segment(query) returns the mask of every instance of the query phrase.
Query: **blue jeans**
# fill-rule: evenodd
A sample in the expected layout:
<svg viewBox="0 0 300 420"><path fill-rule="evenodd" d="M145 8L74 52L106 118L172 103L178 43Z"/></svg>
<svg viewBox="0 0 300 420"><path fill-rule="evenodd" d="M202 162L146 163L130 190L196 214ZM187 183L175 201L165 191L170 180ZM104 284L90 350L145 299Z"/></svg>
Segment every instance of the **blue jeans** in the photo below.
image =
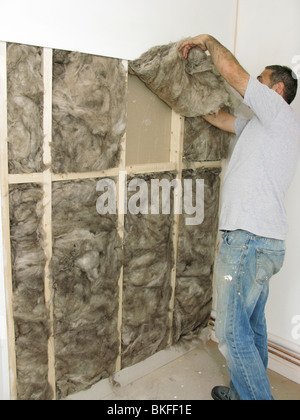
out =
<svg viewBox="0 0 300 420"><path fill-rule="evenodd" d="M217 264L216 271L218 303L216 326L216 334L220 344L219 349L226 359L231 378L231 400L273 400L269 380L267 375L268 357L267 329L265 314L265 309L269 293L269 283L272 276L279 272L283 265L285 256L285 242L277 240L260 237L245 231L239 230L224 233Z"/></svg>

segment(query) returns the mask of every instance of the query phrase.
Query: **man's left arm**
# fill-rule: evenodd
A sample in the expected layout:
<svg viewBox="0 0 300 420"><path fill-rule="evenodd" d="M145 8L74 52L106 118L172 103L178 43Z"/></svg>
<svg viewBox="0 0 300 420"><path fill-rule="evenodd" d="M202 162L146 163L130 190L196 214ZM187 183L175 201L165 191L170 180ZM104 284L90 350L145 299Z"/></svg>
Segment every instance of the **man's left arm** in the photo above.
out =
<svg viewBox="0 0 300 420"><path fill-rule="evenodd" d="M218 114L213 114L205 116L203 116L204 119L211 124L216 127L222 130L230 133L235 134L235 125L236 117L227 112L220 110Z"/></svg>
<svg viewBox="0 0 300 420"><path fill-rule="evenodd" d="M216 40L216 39L209 35L201 35L183 43L179 50L179 51L183 51L183 55L186 59L191 48L198 46L204 51L209 51L213 62L220 73L230 85L244 97L246 92L250 77L250 76L239 63L232 53Z"/></svg>

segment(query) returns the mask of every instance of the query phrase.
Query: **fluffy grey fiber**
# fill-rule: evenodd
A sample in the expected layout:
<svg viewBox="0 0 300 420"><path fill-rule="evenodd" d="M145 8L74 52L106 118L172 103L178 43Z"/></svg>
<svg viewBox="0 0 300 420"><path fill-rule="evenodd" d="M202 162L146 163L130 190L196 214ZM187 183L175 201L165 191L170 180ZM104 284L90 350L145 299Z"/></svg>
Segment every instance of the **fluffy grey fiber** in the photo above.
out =
<svg viewBox="0 0 300 420"><path fill-rule="evenodd" d="M171 297L171 272L174 260L173 256L172 235L173 215L136 215L128 214L125 218L125 250L124 273L123 308L122 341L122 368L128 367L144 360L167 346L170 331L169 310L169 305ZM151 178L173 180L176 176L169 173L151 174L139 177L147 182L150 195L151 190L150 186Z"/></svg>
<svg viewBox="0 0 300 420"><path fill-rule="evenodd" d="M199 48L192 48L186 61L178 50L182 42L167 45L154 47L144 54L138 59L129 63L129 71L139 77L146 85L152 91L179 114L186 117L184 145L184 159L188 161L209 161L220 160L227 157L230 139L231 135L211 126L200 116L216 113L221 109L232 111L240 105L241 101L219 73L208 55Z"/></svg>
<svg viewBox="0 0 300 420"><path fill-rule="evenodd" d="M95 56L79 53L54 50L53 65L53 142L52 146L53 168L54 173L85 172L102 170L117 167L119 161L121 140L125 132L126 122L127 74L121 60Z"/></svg>
<svg viewBox="0 0 300 420"><path fill-rule="evenodd" d="M210 57L199 48L192 48L186 61L178 50L182 42L167 45L154 47L144 54L137 60L130 62L129 67L131 73L137 75L146 85L151 90L157 95L179 114L186 117L196 117L217 112L224 107L232 107L233 103L232 91L220 75L212 62Z"/></svg>
<svg viewBox="0 0 300 420"><path fill-rule="evenodd" d="M43 171L42 162L42 155L43 133L42 123L43 109L43 95L44 89L42 71L42 52L41 48L15 44L8 44L7 51L7 73L8 95L8 134L9 170L11 174L39 172Z"/></svg>
<svg viewBox="0 0 300 420"><path fill-rule="evenodd" d="M204 169L195 171L183 171L183 179L205 179L205 187L204 222L198 226L186 226L185 221L186 215L181 215L178 248L178 253L177 274L173 331L173 339L175 343L179 341L181 337L186 335L198 328L206 326L210 316L212 300L212 291L213 269L218 225L219 191L220 186L219 169Z"/></svg>
<svg viewBox="0 0 300 420"><path fill-rule="evenodd" d="M14 320L15 324L17 371L17 384L18 398L22 400L38 400L51 399L53 394L48 381L48 339L50 331L50 326L44 298L44 279L45 257L42 246L43 238L43 233L41 228L43 191L41 186L33 184L10 186L10 209L13 291Z"/></svg>
<svg viewBox="0 0 300 420"><path fill-rule="evenodd" d="M192 162L213 161L218 161L228 157L230 142L232 135L213 126L207 122L201 117L185 119L184 143L184 152L183 154L184 160Z"/></svg>
<svg viewBox="0 0 300 420"><path fill-rule="evenodd" d="M59 182L53 184L53 252L52 271L54 291L55 343L56 372L58 397L62 398L86 388L100 380L108 377L115 372L116 360L119 353L119 339L117 327L119 300L118 282L122 263L122 245L117 229L118 218L114 215L100 216L96 210L96 203L98 196L96 189L97 180L84 180L76 182Z"/></svg>

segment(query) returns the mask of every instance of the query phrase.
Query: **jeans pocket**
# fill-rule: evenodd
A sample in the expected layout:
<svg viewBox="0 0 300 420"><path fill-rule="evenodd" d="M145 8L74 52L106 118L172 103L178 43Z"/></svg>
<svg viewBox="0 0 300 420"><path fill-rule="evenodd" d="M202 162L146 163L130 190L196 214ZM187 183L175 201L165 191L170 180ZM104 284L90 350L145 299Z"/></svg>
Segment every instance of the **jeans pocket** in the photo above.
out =
<svg viewBox="0 0 300 420"><path fill-rule="evenodd" d="M247 232L239 230L235 231L227 232L224 235L224 241L228 248L235 250L241 250L246 244L247 243L249 234L247 234Z"/></svg>
<svg viewBox="0 0 300 420"><path fill-rule="evenodd" d="M263 285L271 279L275 275L280 271L284 263L285 255L285 251L272 251L257 249L257 259L256 278L256 282Z"/></svg>

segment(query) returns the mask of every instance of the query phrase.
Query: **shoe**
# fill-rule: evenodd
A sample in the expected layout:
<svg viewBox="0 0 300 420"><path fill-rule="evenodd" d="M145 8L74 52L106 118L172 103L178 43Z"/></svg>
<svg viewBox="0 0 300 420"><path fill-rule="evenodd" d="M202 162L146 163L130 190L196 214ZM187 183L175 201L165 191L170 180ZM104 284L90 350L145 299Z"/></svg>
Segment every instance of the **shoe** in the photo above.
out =
<svg viewBox="0 0 300 420"><path fill-rule="evenodd" d="M213 399L213 400L218 401L222 400L225 401L230 401L230 388L220 386L213 388L211 395Z"/></svg>

